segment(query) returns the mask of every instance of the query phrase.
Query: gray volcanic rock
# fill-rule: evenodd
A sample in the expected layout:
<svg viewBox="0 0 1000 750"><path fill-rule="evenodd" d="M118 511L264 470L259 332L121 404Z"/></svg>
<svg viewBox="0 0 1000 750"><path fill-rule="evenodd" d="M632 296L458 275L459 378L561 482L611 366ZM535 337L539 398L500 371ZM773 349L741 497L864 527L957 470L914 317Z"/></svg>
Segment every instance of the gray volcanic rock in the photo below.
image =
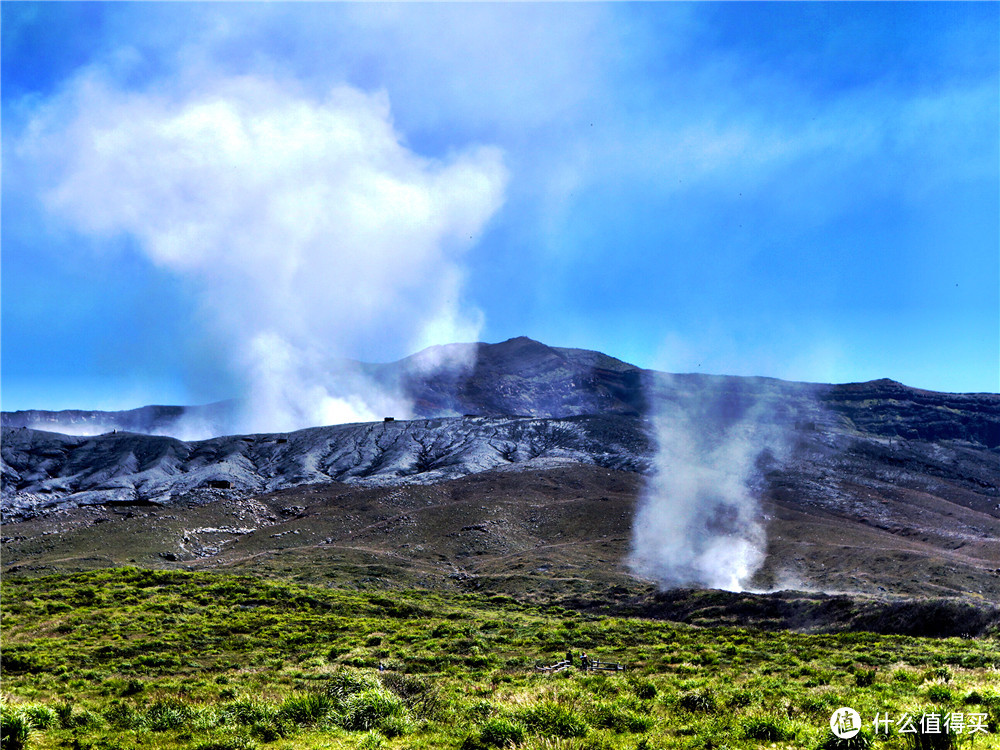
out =
<svg viewBox="0 0 1000 750"><path fill-rule="evenodd" d="M592 417L565 419L455 418L328 426L277 435L229 436L194 442L123 432L93 437L74 437L24 428L3 430L2 465L2 501L5 518L19 518L84 505L163 503L173 498L215 498L221 490L249 495L312 483L337 481L361 484L429 483L500 467L538 468L576 461L631 471L645 471L651 447L640 422L635 419Z"/></svg>
<svg viewBox="0 0 1000 750"><path fill-rule="evenodd" d="M958 440L994 451L1000 450L1000 395L984 393L974 394L960 394L940 393L912 388L887 378L869 382L816 387L817 397L827 408L848 418L858 431L878 435L930 441L947 440Z"/></svg>
<svg viewBox="0 0 1000 750"><path fill-rule="evenodd" d="M520 337L496 344L457 344L431 348L395 363L365 366L368 373L377 381L397 387L413 401L415 414L425 417L455 415L562 417L595 414L643 415L647 407L642 369L597 352L551 347L526 337ZM437 361L469 363L465 366L446 368L428 367L428 363Z"/></svg>

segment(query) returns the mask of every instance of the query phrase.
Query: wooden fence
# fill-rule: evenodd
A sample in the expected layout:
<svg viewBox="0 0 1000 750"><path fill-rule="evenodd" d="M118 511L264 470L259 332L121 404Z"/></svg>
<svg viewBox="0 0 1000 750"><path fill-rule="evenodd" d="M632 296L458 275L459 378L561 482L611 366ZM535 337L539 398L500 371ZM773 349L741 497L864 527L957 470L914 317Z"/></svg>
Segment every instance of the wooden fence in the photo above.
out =
<svg viewBox="0 0 1000 750"><path fill-rule="evenodd" d="M554 673L562 671L572 666L572 662L564 660L548 666L535 663L535 670L547 673Z"/></svg>
<svg viewBox="0 0 1000 750"><path fill-rule="evenodd" d="M586 662L581 661L578 666L585 671L625 671L625 666L620 663L588 659ZM563 660L550 665L543 665L536 662L535 670L546 673L557 673L574 666L572 661L567 660Z"/></svg>

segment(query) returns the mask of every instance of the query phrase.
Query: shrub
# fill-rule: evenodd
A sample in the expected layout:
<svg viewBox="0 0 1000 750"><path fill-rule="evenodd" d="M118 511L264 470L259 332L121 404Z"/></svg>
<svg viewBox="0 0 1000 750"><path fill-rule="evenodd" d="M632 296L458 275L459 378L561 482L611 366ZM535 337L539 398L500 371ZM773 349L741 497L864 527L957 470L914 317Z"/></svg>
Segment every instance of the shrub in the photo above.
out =
<svg viewBox="0 0 1000 750"><path fill-rule="evenodd" d="M851 738L846 739L838 737L831 731L827 729L827 734L824 740L819 746L819 750L869 750L873 745L873 741L871 736L866 729L862 729L858 734Z"/></svg>
<svg viewBox="0 0 1000 750"><path fill-rule="evenodd" d="M94 727L100 723L99 717L83 707L78 710L74 710L73 702L66 701L56 706L55 711L58 718L59 727L66 729Z"/></svg>
<svg viewBox="0 0 1000 750"><path fill-rule="evenodd" d="M964 668L971 669L988 668L998 664L998 659L995 655L981 654L967 654L958 657L955 663Z"/></svg>
<svg viewBox="0 0 1000 750"><path fill-rule="evenodd" d="M176 699L168 699L155 702L146 712L145 722L152 731L165 731L182 728L194 717L194 711L188 704Z"/></svg>
<svg viewBox="0 0 1000 750"><path fill-rule="evenodd" d="M913 750L949 750L956 747L957 743L956 735L945 732L926 734L919 732L915 734L907 734L907 746Z"/></svg>
<svg viewBox="0 0 1000 750"><path fill-rule="evenodd" d="M14 710L6 705L0 705L0 744L0 750L23 750L28 746L33 728L31 721L24 713Z"/></svg>
<svg viewBox="0 0 1000 750"><path fill-rule="evenodd" d="M142 692L145 688L144 683L134 678L128 680L124 687L121 690L120 695L124 697L136 695Z"/></svg>
<svg viewBox="0 0 1000 750"><path fill-rule="evenodd" d="M466 737L460 750L484 750L488 748L502 748L520 744L524 741L525 729L523 725L513 719L498 716L490 718L480 726L478 730Z"/></svg>
<svg viewBox="0 0 1000 750"><path fill-rule="evenodd" d="M411 730L411 725L409 720L404 713L390 716L382 721L379 730L386 738L392 738L407 735Z"/></svg>
<svg viewBox="0 0 1000 750"><path fill-rule="evenodd" d="M799 701L798 705L802 712L806 714L829 716L833 707L829 696L825 695L804 695Z"/></svg>
<svg viewBox="0 0 1000 750"><path fill-rule="evenodd" d="M837 673L832 670L816 669L810 669L808 677L804 683L804 687L818 687L833 684Z"/></svg>
<svg viewBox="0 0 1000 750"><path fill-rule="evenodd" d="M243 699L224 704L219 710L219 724L233 724L247 726L269 723L275 718L275 711L271 706L265 703L248 699Z"/></svg>
<svg viewBox="0 0 1000 750"><path fill-rule="evenodd" d="M656 697L658 692L655 684L649 681L637 681L631 684L633 691L638 698L642 700L650 700Z"/></svg>
<svg viewBox="0 0 1000 750"><path fill-rule="evenodd" d="M57 726L58 722L58 717L55 711L51 707L35 704L21 707L21 712L29 719L34 729L47 729Z"/></svg>
<svg viewBox="0 0 1000 750"><path fill-rule="evenodd" d="M942 681L946 683L952 679L953 675L952 671L946 666L939 666L926 671L924 674L924 681Z"/></svg>
<svg viewBox="0 0 1000 750"><path fill-rule="evenodd" d="M717 701L714 691L706 688L705 690L688 692L681 695L678 701L678 705L683 709L695 713L711 713L715 711L717 707Z"/></svg>
<svg viewBox="0 0 1000 750"><path fill-rule="evenodd" d="M596 705L592 710L591 723L597 727L609 729L617 733L626 732L633 733L649 731L655 721L651 716L638 714L613 702L604 702Z"/></svg>
<svg viewBox="0 0 1000 750"><path fill-rule="evenodd" d="M47 665L37 660L36 656L21 650L18 646L6 647L4 651L0 656L0 669L7 674L22 674L41 673L47 670Z"/></svg>
<svg viewBox="0 0 1000 750"><path fill-rule="evenodd" d="M56 706L55 711L58 717L59 723L62 728L70 728L72 725L71 720L73 709L73 704L69 701L64 701Z"/></svg>
<svg viewBox="0 0 1000 750"><path fill-rule="evenodd" d="M250 733L251 737L266 743L275 741L279 739L287 737L291 732L289 727L284 721L276 720L256 723L250 727Z"/></svg>
<svg viewBox="0 0 1000 750"><path fill-rule="evenodd" d="M952 691L944 685L939 685L935 684L928 688L926 692L927 698L934 703L943 704L948 704L953 702L955 697Z"/></svg>
<svg viewBox="0 0 1000 750"><path fill-rule="evenodd" d="M854 673L855 682L858 687L868 687L874 684L877 673L877 669L859 669Z"/></svg>
<svg viewBox="0 0 1000 750"><path fill-rule="evenodd" d="M191 750L257 750L257 744L247 737L235 736L207 741L194 746Z"/></svg>
<svg viewBox="0 0 1000 750"><path fill-rule="evenodd" d="M744 708L759 702L763 701L763 695L759 690L753 689L742 689L734 692L728 701L728 706L732 708Z"/></svg>
<svg viewBox="0 0 1000 750"><path fill-rule="evenodd" d="M442 707L442 700L437 686L433 683L414 675L408 675L392 672L387 672L379 675L382 685L400 698L414 715L424 718L433 718L440 715Z"/></svg>
<svg viewBox="0 0 1000 750"><path fill-rule="evenodd" d="M743 734L745 738L770 742L782 742L794 739L795 733L786 720L779 718L755 716L745 720L743 724Z"/></svg>
<svg viewBox="0 0 1000 750"><path fill-rule="evenodd" d="M120 701L114 701L104 710L103 715L106 721L114 728L125 730L135 729L141 726L143 722L143 717L137 710L125 702Z"/></svg>
<svg viewBox="0 0 1000 750"><path fill-rule="evenodd" d="M334 699L337 706L341 707L352 696L362 692L382 689L381 685L374 674L368 673L353 669L338 669L327 681L324 687L325 694Z"/></svg>
<svg viewBox="0 0 1000 750"><path fill-rule="evenodd" d="M1000 709L1000 694L992 692L981 692L977 690L973 690L964 697L963 702L967 705L971 705L976 704L988 707L994 709Z"/></svg>
<svg viewBox="0 0 1000 750"><path fill-rule="evenodd" d="M525 710L518 712L517 717L529 730L550 736L562 738L583 737L587 732L587 724L570 709L562 705L550 701L537 704Z"/></svg>
<svg viewBox="0 0 1000 750"><path fill-rule="evenodd" d="M279 717L299 725L315 725L325 723L336 711L335 700L325 693L308 693L287 698L278 709Z"/></svg>
<svg viewBox="0 0 1000 750"><path fill-rule="evenodd" d="M366 690L352 695L345 701L341 723L344 728L350 730L367 730L380 728L390 717L403 715L405 709L403 703L398 697L382 688Z"/></svg>

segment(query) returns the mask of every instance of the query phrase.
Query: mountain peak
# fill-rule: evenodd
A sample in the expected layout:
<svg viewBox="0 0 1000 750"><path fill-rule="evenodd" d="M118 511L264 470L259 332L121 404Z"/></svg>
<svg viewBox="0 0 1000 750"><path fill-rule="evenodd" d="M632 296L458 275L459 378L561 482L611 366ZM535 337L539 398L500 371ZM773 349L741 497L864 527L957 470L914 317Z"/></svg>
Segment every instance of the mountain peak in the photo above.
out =
<svg viewBox="0 0 1000 750"><path fill-rule="evenodd" d="M481 344L480 349L490 350L495 352L512 353L519 353L535 351L538 352L555 352L553 348L543 343L525 336L519 336L494 344Z"/></svg>

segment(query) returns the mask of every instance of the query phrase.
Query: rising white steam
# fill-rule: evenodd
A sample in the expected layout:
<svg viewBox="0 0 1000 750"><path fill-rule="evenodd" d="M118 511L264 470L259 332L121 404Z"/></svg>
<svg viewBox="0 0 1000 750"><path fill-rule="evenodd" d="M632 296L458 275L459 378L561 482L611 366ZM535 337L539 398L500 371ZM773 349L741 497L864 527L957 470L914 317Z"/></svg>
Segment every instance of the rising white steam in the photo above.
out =
<svg viewBox="0 0 1000 750"><path fill-rule="evenodd" d="M766 541L759 496L762 486L761 455L773 460L785 452L784 431L770 419L763 401L731 408L727 396L704 387L680 400L660 401L651 419L657 448L651 474L642 493L634 522L630 568L638 575L655 580L663 589L690 586L742 591L765 559Z"/></svg>
<svg viewBox="0 0 1000 750"><path fill-rule="evenodd" d="M220 356L246 380L249 407L242 430L286 430L309 425L409 415L409 406L401 397L344 364L344 358L379 344L396 353L431 343L478 339L480 314L461 305L462 256L501 204L507 176L498 149L479 146L441 160L420 157L406 146L392 125L387 97L340 86L321 102L299 93L292 84L258 77L207 78L177 94L123 92L94 75L79 79L36 117L18 151L36 164L46 183L47 206L81 232L98 237L128 233L152 262L188 280L198 290L206 323L224 343Z"/></svg>

